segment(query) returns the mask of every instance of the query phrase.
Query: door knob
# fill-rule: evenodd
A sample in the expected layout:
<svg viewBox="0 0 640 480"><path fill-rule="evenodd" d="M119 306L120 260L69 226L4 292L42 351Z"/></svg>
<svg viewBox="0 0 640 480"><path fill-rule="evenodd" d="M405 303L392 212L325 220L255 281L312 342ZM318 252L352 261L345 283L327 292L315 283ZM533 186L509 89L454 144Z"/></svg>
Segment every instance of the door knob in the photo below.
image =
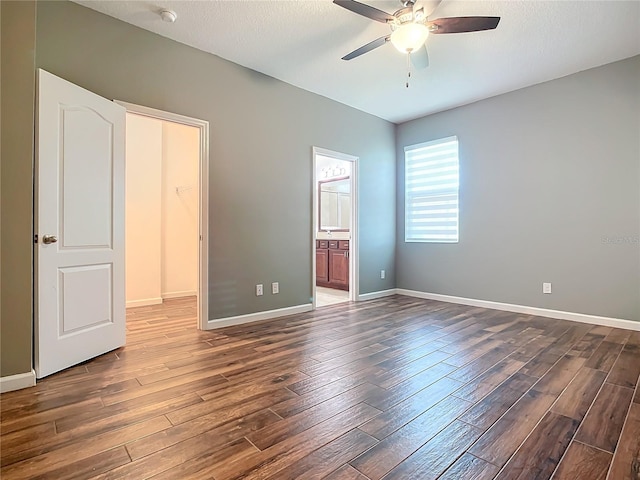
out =
<svg viewBox="0 0 640 480"><path fill-rule="evenodd" d="M49 244L56 243L58 240L56 236L54 235L44 235L42 239L43 243L45 244Z"/></svg>

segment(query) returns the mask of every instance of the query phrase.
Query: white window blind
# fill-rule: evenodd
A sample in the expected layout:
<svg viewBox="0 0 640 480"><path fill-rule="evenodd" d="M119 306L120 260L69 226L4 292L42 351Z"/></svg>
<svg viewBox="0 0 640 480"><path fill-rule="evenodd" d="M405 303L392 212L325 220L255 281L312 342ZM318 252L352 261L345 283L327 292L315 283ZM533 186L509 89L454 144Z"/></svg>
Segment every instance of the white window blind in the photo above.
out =
<svg viewBox="0 0 640 480"><path fill-rule="evenodd" d="M459 179L458 144L457 136L454 136L421 144L405 147L405 242L425 242L454 243L458 242L458 201Z"/></svg>

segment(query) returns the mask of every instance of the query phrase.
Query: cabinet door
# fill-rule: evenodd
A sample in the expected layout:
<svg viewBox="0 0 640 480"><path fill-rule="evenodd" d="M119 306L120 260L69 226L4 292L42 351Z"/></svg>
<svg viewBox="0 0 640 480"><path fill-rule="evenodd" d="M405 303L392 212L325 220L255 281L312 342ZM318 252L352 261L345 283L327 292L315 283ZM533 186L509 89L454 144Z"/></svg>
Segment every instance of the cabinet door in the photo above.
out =
<svg viewBox="0 0 640 480"><path fill-rule="evenodd" d="M329 275L328 254L328 250L324 249L316 249L316 281L325 283L329 282Z"/></svg>
<svg viewBox="0 0 640 480"><path fill-rule="evenodd" d="M342 250L329 250L329 281L332 287L341 289L348 290L349 286L349 264L348 251Z"/></svg>

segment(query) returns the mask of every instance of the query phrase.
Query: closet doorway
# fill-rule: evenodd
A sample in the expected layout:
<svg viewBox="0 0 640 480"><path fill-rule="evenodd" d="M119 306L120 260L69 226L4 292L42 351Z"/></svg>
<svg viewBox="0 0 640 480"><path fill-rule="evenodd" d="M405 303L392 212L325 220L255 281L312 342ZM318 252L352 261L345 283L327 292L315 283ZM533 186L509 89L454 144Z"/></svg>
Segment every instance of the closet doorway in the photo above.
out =
<svg viewBox="0 0 640 480"><path fill-rule="evenodd" d="M357 157L320 148L313 147L313 169L314 173L313 188L313 239L314 263L312 283L313 287L312 296L314 308L356 300L358 291L357 192Z"/></svg>
<svg viewBox="0 0 640 480"><path fill-rule="evenodd" d="M127 108L126 119L126 209L125 232L126 270L126 303L128 314L144 313L146 309L153 311L154 307L161 305L184 312L191 310L196 311L194 325L204 330L207 326L206 276L207 198L208 122L134 105L118 102Z"/></svg>

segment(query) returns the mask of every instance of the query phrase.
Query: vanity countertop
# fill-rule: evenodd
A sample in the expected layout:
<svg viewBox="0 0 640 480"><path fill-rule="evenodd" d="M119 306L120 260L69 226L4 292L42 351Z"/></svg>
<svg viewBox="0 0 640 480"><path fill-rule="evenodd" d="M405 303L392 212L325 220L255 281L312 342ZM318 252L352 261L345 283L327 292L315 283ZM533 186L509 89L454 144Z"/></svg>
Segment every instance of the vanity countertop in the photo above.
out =
<svg viewBox="0 0 640 480"><path fill-rule="evenodd" d="M323 231L316 233L316 239L329 240L350 240L351 238L350 232L348 231L333 232L329 234L329 233Z"/></svg>

